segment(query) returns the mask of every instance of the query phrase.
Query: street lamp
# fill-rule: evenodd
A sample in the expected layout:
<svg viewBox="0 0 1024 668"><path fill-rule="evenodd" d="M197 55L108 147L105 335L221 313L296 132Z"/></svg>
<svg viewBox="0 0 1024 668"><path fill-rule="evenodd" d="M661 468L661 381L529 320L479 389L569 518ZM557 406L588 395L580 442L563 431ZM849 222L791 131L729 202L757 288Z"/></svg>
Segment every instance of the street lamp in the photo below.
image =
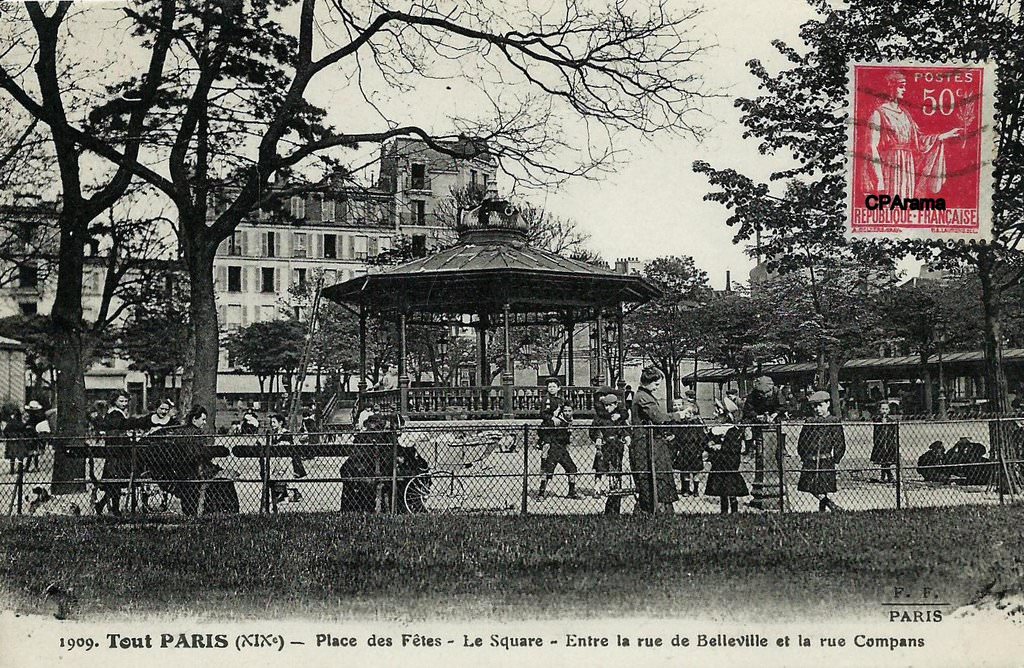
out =
<svg viewBox="0 0 1024 668"><path fill-rule="evenodd" d="M943 345L946 339L946 335L944 330L940 329L937 341L938 349L939 381L938 398L938 411L941 418L947 417L947 398L945 388L944 363L943 360Z"/></svg>

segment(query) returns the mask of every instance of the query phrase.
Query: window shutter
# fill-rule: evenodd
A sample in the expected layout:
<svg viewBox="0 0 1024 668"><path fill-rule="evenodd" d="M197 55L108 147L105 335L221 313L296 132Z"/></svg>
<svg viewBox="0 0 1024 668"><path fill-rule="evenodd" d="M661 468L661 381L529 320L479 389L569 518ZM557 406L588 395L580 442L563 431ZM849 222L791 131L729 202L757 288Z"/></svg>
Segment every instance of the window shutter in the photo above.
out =
<svg viewBox="0 0 1024 668"><path fill-rule="evenodd" d="M287 232L276 233L276 241L278 246L276 250L276 257L288 257L290 252L290 236Z"/></svg>
<svg viewBox="0 0 1024 668"><path fill-rule="evenodd" d="M217 305L217 312L218 324L222 329L226 321L227 309L225 305Z"/></svg>
<svg viewBox="0 0 1024 668"><path fill-rule="evenodd" d="M269 249L268 236L268 232L260 232L261 246L261 257L267 257Z"/></svg>
<svg viewBox="0 0 1024 668"><path fill-rule="evenodd" d="M351 259L355 257L355 237L352 235L348 235L346 245L346 258Z"/></svg>
<svg viewBox="0 0 1024 668"><path fill-rule="evenodd" d="M216 269L216 276L215 280L216 288L220 291L227 291L227 266L218 266Z"/></svg>
<svg viewBox="0 0 1024 668"><path fill-rule="evenodd" d="M247 304L241 304L241 327L247 327L249 319L248 317L249 307Z"/></svg>
<svg viewBox="0 0 1024 668"><path fill-rule="evenodd" d="M253 315L252 322L257 323L261 321L261 314L262 306L258 304L253 304Z"/></svg>
<svg viewBox="0 0 1024 668"><path fill-rule="evenodd" d="M369 237L368 242L368 257L376 257L378 254L378 237Z"/></svg>
<svg viewBox="0 0 1024 668"><path fill-rule="evenodd" d="M281 268L274 268L274 281L275 293L280 294L282 291L281 283L281 279L283 271Z"/></svg>

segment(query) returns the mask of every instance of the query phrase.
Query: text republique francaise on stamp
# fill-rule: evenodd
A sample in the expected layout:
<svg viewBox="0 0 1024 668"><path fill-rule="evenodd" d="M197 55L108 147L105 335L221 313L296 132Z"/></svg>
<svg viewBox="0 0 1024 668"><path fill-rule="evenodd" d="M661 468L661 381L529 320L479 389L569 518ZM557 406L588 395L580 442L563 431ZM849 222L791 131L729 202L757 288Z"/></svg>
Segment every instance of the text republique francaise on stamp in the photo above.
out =
<svg viewBox="0 0 1024 668"><path fill-rule="evenodd" d="M993 110L996 80L994 67L986 64L937 64L897 62L893 63L854 63L850 66L847 183L847 236L861 237L931 238L977 240L990 239L992 219Z"/></svg>

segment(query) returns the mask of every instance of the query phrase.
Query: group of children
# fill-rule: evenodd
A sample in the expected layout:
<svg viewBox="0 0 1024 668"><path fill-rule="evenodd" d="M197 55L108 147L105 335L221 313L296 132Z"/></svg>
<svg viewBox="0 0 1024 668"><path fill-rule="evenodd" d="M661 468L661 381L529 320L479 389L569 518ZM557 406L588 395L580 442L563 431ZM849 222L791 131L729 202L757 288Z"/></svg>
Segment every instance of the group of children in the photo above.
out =
<svg viewBox="0 0 1024 668"><path fill-rule="evenodd" d="M705 470L705 456L711 468L705 486L704 495L720 497L722 513L738 512L738 498L749 494L745 480L739 471L743 450L743 430L736 426L734 413L724 401L716 401L716 424L707 429L700 419L696 403L676 398L668 422L658 428L655 438L667 444L672 453L671 468L680 473L682 494L696 497L700 493L697 475ZM596 448L593 464L596 495L607 496L605 512L612 515L619 512L623 487L622 483L624 455L633 443L629 408L611 387L599 388L594 400L594 416L587 433ZM569 451L570 427L573 421L573 409L561 393L561 382L552 377L546 384L546 393L540 405L541 425L538 431L538 446L541 450L541 470L543 477L538 488L537 499L542 501L548 494L548 487L557 467L561 466L568 478L568 499L580 499L576 483L578 468Z"/></svg>

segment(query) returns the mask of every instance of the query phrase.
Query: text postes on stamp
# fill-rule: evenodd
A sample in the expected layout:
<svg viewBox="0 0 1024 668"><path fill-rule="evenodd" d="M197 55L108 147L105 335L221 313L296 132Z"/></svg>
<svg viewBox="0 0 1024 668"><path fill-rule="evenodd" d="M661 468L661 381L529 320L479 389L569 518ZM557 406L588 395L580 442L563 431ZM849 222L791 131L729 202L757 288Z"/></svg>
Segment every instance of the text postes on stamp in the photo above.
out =
<svg viewBox="0 0 1024 668"><path fill-rule="evenodd" d="M848 213L846 227L847 236L982 240L991 238L991 198L994 143L992 122L995 84L995 68L986 64L937 64L896 62L892 63L855 63L851 65L848 100L850 115L847 174Z"/></svg>

